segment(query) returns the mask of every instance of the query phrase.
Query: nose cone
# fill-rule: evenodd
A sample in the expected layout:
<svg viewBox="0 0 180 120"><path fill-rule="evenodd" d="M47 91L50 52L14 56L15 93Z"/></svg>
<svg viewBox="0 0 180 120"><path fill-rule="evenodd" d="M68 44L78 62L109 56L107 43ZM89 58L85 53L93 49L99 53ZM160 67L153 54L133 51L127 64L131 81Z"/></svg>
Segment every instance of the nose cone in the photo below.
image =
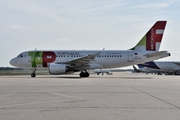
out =
<svg viewBox="0 0 180 120"><path fill-rule="evenodd" d="M11 59L9 63L13 66L16 66L17 61L16 61L14 57L13 59Z"/></svg>

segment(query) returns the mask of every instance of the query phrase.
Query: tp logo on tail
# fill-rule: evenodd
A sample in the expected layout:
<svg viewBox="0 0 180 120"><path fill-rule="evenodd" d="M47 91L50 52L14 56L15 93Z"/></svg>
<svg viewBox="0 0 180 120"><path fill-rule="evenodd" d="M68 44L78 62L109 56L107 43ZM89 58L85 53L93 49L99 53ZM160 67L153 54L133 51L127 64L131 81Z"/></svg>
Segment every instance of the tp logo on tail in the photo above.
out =
<svg viewBox="0 0 180 120"><path fill-rule="evenodd" d="M159 21L157 22L156 22L154 26L150 29L146 35L146 43L147 41L146 46L146 50L158 51L160 47L160 45L163 35L166 23L166 21Z"/></svg>
<svg viewBox="0 0 180 120"><path fill-rule="evenodd" d="M135 47L134 47L129 50L142 50L147 51L145 50L150 51L159 51L160 46L162 39L166 24L166 21L157 21L153 26L144 36Z"/></svg>

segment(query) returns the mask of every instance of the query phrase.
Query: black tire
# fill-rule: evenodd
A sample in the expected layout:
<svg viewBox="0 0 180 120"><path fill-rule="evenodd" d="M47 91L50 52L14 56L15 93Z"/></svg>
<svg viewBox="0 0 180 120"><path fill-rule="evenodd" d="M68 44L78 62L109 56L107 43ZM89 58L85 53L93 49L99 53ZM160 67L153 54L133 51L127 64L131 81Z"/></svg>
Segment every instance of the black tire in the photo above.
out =
<svg viewBox="0 0 180 120"><path fill-rule="evenodd" d="M85 77L89 77L89 73L87 72L85 72Z"/></svg>
<svg viewBox="0 0 180 120"><path fill-rule="evenodd" d="M78 75L80 75L80 77L84 77L84 74L86 73L82 72Z"/></svg>
<svg viewBox="0 0 180 120"><path fill-rule="evenodd" d="M80 75L80 77L89 77L89 73L87 72L82 72L78 75Z"/></svg>
<svg viewBox="0 0 180 120"><path fill-rule="evenodd" d="M36 77L36 75L37 74L33 73L32 72L31 77Z"/></svg>

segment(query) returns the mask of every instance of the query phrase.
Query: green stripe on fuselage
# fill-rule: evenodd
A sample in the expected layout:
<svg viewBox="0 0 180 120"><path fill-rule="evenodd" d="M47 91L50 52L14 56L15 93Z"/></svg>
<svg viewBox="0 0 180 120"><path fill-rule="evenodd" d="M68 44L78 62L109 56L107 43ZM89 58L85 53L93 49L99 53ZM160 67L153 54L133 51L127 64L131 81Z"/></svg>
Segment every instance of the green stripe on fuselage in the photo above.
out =
<svg viewBox="0 0 180 120"><path fill-rule="evenodd" d="M43 52L37 51L33 52L29 52L28 55L29 56L31 57L31 63L32 67L37 67L38 64L42 65L42 60Z"/></svg>

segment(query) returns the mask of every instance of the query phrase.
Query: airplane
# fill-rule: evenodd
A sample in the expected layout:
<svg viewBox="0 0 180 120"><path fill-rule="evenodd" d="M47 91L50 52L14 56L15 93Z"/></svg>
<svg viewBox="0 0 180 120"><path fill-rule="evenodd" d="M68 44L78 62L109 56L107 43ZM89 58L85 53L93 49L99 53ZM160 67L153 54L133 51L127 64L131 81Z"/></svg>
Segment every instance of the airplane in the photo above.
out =
<svg viewBox="0 0 180 120"><path fill-rule="evenodd" d="M102 74L103 76L105 72L107 75L112 75L113 74L110 69L95 69L94 71L97 75Z"/></svg>
<svg viewBox="0 0 180 120"><path fill-rule="evenodd" d="M46 69L50 72L49 73L53 75L68 74L76 72L80 72L79 76L82 77L89 77L89 73L88 70L99 69L103 69L116 68L128 66L155 60L166 57L171 56L169 55L171 54L166 51L159 51L162 39L166 24L166 21L157 21L152 27L143 37L133 48L126 50L54 50L48 51L38 50L26 51L21 53L16 57L10 60L10 64L17 67L24 68L28 68L33 70L31 77L36 77L36 75L35 71L39 69Z"/></svg>
<svg viewBox="0 0 180 120"><path fill-rule="evenodd" d="M152 73L153 74L161 75L165 73L163 70L153 69L152 68L148 68L144 66L139 64L137 66L138 66L138 68L135 67L135 65L133 65L133 68L136 73L146 73L146 74ZM138 69L138 68L140 68Z"/></svg>
<svg viewBox="0 0 180 120"><path fill-rule="evenodd" d="M153 69L160 70L164 71L166 75L180 75L180 62L176 61L178 62L172 61L149 61L151 62L146 62L142 64L140 64L138 65L144 66L144 67Z"/></svg>

